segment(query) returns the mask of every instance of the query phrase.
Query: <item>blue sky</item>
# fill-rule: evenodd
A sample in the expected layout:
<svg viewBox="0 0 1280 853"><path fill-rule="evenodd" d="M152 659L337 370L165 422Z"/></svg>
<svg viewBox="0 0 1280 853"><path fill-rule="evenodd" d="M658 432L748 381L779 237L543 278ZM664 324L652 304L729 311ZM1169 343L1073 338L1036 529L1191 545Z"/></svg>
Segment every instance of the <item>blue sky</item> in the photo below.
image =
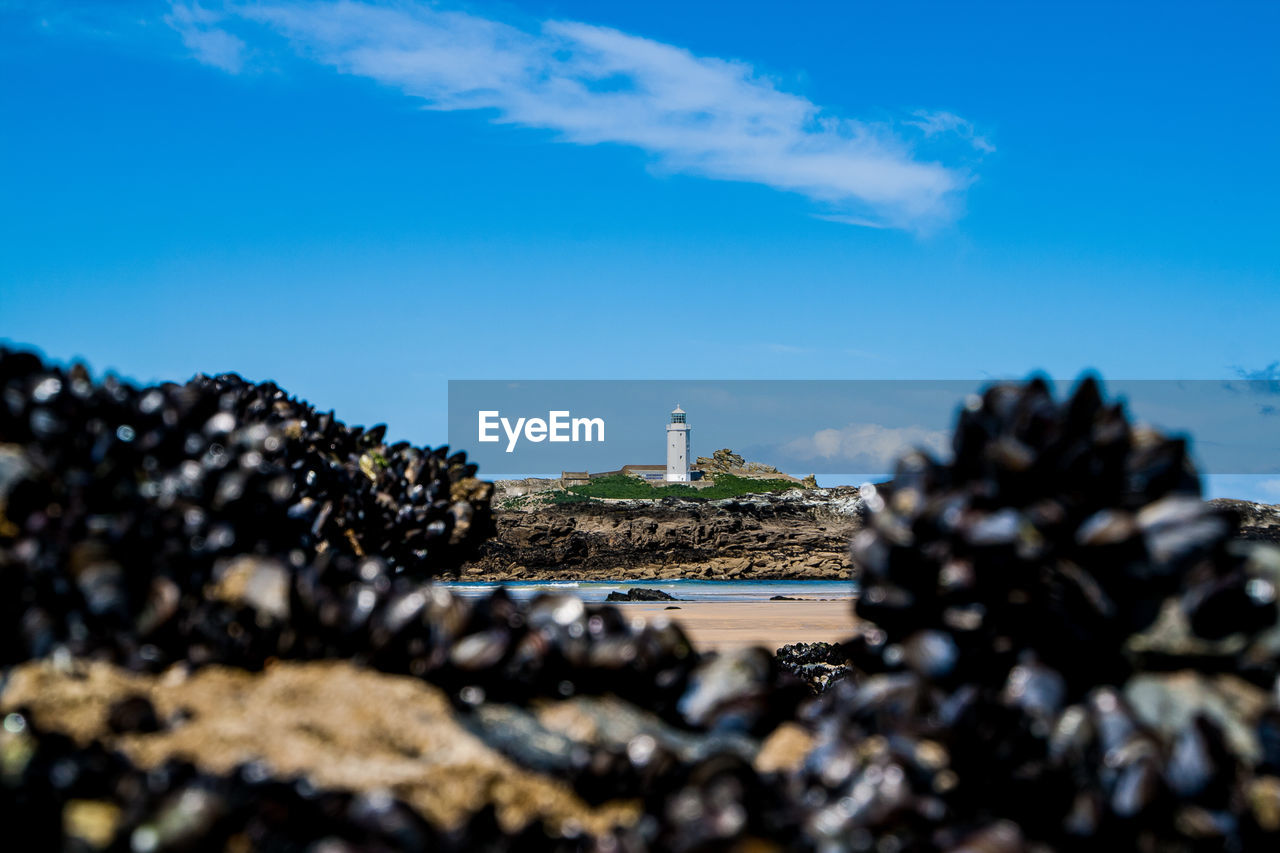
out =
<svg viewBox="0 0 1280 853"><path fill-rule="evenodd" d="M280 384L353 422L389 421L392 434L431 444L443 440L449 378L965 378L1100 370L1105 378L1217 378L1265 368L1280 359L1280 217L1278 3L790 3L642 3L106 3L0 2L0 336L143 381L230 369Z"/></svg>

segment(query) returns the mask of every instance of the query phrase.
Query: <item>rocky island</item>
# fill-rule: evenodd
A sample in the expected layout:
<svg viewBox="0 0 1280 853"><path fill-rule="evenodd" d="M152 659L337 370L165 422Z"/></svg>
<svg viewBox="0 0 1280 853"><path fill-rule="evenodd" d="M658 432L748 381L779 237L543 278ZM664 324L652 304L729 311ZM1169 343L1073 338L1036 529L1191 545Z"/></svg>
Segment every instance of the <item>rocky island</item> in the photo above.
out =
<svg viewBox="0 0 1280 853"><path fill-rule="evenodd" d="M562 580L672 578L835 579L849 576L848 541L860 523L864 507L855 487L827 489L802 489L714 501L679 499L547 503L529 508L495 509L496 533L460 571L469 580L551 579Z"/></svg>
<svg viewBox="0 0 1280 853"><path fill-rule="evenodd" d="M467 580L592 580L697 578L701 579L828 580L851 577L848 543L863 524L867 509L856 487L791 489L713 501L692 498L651 500L533 501L506 509L495 499L495 535L480 546L478 556L462 564L460 577ZM1224 499L1209 502L1240 513L1242 539L1280 542L1280 506ZM496 494L509 493L513 483L499 481Z"/></svg>

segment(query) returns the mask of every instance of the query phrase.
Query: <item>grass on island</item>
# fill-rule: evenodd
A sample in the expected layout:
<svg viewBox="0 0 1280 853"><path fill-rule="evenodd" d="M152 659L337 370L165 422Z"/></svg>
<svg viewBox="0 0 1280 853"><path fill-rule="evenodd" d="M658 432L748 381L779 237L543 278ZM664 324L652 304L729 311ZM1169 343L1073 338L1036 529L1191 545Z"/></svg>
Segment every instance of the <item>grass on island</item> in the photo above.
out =
<svg viewBox="0 0 1280 853"><path fill-rule="evenodd" d="M568 487L567 494L584 498L599 498L653 500L669 497L715 500L737 497L742 495L767 493L799 488L799 484L790 480L749 478L724 474L716 475L714 485L700 489L684 485L653 486L638 478L623 474L619 474L597 479L586 485ZM559 502L571 502L567 499Z"/></svg>
<svg viewBox="0 0 1280 853"><path fill-rule="evenodd" d="M594 498L559 490L547 490L529 494L514 496L504 499L497 504L497 508L501 510L512 510L530 508L538 506L593 502Z"/></svg>
<svg viewBox="0 0 1280 853"><path fill-rule="evenodd" d="M591 481L588 485L570 487L566 490L549 490L507 498L496 504L499 510L513 510L545 505L556 505L589 502L601 499L658 500L668 497L708 500L727 499L746 495L778 492L802 487L797 483L790 480L749 478L723 474L716 476L713 485L700 489L683 485L654 486L636 477L622 474L616 474Z"/></svg>

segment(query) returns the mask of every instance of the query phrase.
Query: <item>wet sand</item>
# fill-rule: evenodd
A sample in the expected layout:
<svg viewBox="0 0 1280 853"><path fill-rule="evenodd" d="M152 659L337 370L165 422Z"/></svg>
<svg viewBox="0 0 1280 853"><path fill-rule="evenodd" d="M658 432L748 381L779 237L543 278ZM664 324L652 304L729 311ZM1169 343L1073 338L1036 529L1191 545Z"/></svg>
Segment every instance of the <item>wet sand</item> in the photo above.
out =
<svg viewBox="0 0 1280 853"><path fill-rule="evenodd" d="M850 637L853 625L852 600L827 601L703 602L671 602L680 610L666 610L668 603L641 603L620 605L627 614L643 615L647 619L663 616L679 622L698 648L726 650L744 646L761 645L771 650L790 643L819 641L836 642Z"/></svg>

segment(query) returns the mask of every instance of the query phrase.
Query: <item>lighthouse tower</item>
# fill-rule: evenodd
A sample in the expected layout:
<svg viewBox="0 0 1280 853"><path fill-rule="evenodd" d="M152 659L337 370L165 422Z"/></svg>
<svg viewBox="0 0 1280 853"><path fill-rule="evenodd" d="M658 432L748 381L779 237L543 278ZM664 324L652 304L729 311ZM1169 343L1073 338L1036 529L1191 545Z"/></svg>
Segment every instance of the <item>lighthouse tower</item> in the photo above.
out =
<svg viewBox="0 0 1280 853"><path fill-rule="evenodd" d="M671 413L670 422L666 425L667 440L666 478L667 482L687 482L691 479L690 474L689 449L690 451L689 427L686 421L686 413L678 405Z"/></svg>

